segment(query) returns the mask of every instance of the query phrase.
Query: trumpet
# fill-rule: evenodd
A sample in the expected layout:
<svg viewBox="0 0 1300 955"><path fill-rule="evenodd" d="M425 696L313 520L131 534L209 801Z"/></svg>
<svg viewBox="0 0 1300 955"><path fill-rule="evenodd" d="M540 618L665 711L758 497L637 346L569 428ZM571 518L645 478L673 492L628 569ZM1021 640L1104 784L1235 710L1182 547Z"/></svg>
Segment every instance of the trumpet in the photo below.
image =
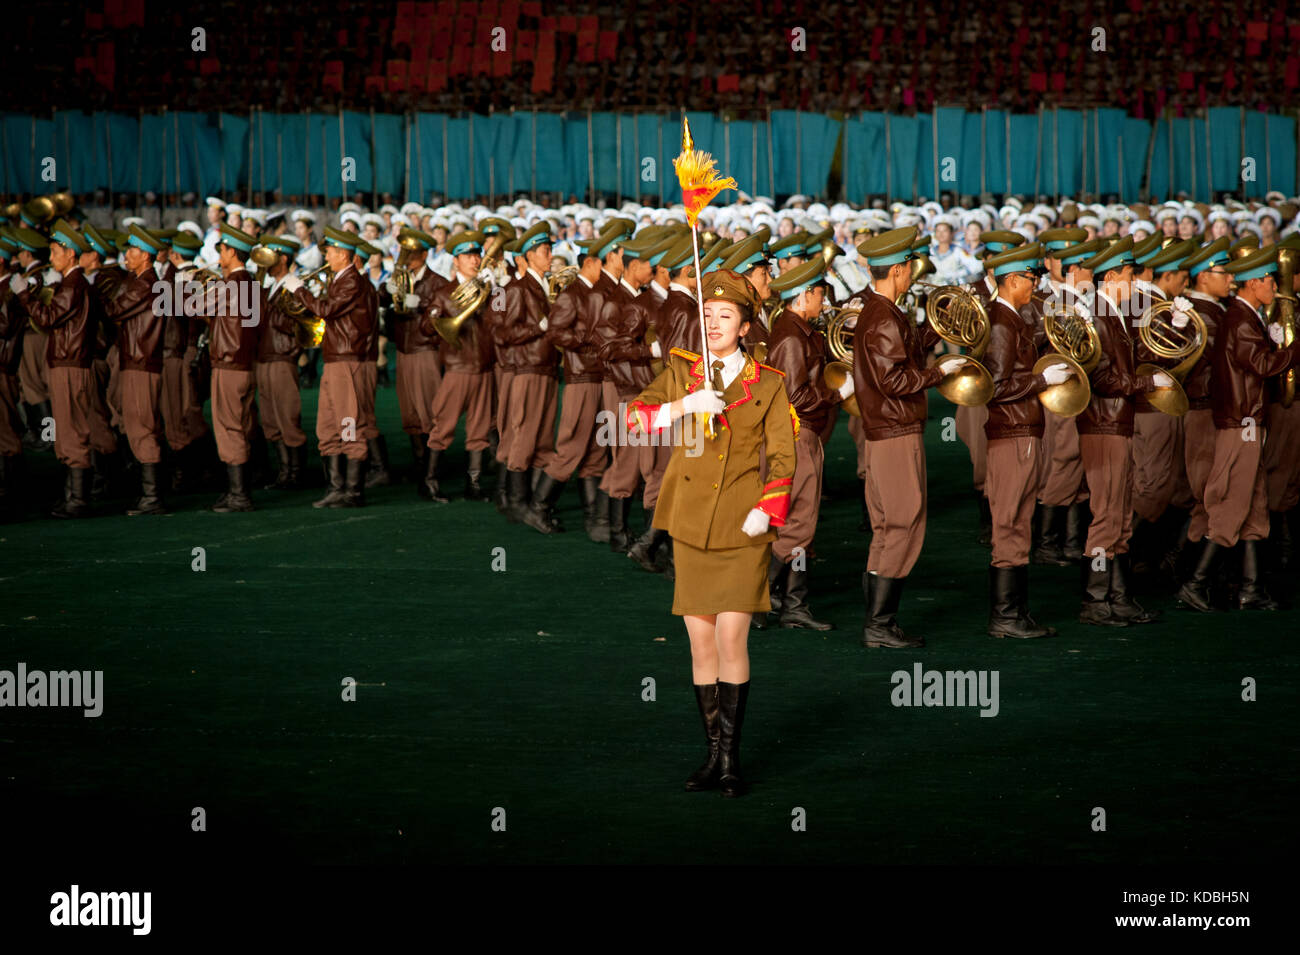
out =
<svg viewBox="0 0 1300 955"><path fill-rule="evenodd" d="M1176 362L1176 366L1167 369L1152 363L1138 364L1136 371L1139 376L1164 372L1174 379L1169 388L1157 388L1145 394L1149 403L1158 410L1175 417L1182 417L1187 411L1190 404L1180 383L1201 358L1207 343L1207 329L1203 319L1194 309L1190 312L1188 325L1181 329L1172 324L1173 302L1162 300L1155 303L1143 313L1138 322L1138 338L1149 353L1161 359Z"/></svg>
<svg viewBox="0 0 1300 955"><path fill-rule="evenodd" d="M994 385L991 375L979 361L987 349L991 333L991 322L983 303L971 292L959 286L941 286L930 295L926 318L933 330L944 340L965 350L963 366L945 377L938 386L939 393L955 404L971 407L985 405L993 395ZM928 264L928 258L921 267L921 275ZM918 272L915 263L912 272Z"/></svg>
<svg viewBox="0 0 1300 955"><path fill-rule="evenodd" d="M1073 370L1073 376L1060 384L1048 387L1039 393L1039 400L1048 410L1062 417L1075 417L1087 407L1091 399L1091 390L1088 375L1101 360L1101 341L1092 323L1073 308L1051 297L1044 302L1043 315L1044 330L1054 352L1043 355L1034 365L1033 373L1040 376L1049 365L1064 363Z"/></svg>

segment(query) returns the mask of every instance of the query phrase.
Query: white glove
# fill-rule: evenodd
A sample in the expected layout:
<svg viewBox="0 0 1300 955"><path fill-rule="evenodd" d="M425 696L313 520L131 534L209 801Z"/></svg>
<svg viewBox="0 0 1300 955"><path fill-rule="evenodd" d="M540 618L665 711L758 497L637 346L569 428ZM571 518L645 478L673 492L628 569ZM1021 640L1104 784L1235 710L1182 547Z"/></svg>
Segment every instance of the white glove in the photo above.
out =
<svg viewBox="0 0 1300 955"><path fill-rule="evenodd" d="M9 285L14 294L19 294L28 287L28 280L22 275L16 273L11 276Z"/></svg>
<svg viewBox="0 0 1300 955"><path fill-rule="evenodd" d="M56 270L52 268L48 268L43 274L43 278L45 286L50 286L58 284L62 280L62 275Z"/></svg>
<svg viewBox="0 0 1300 955"><path fill-rule="evenodd" d="M98 270L93 271L84 273L86 279L89 284L93 285L98 274Z"/></svg>
<svg viewBox="0 0 1300 955"><path fill-rule="evenodd" d="M966 362L964 358L951 356L942 359L938 362L938 366L945 376L953 373L961 368Z"/></svg>
<svg viewBox="0 0 1300 955"><path fill-rule="evenodd" d="M654 358L662 358L662 351L660 343L658 340L652 342L650 348L651 353Z"/></svg>
<svg viewBox="0 0 1300 955"><path fill-rule="evenodd" d="M1156 388L1169 388L1174 384L1174 380L1171 376L1164 372L1158 372L1153 375L1153 382Z"/></svg>
<svg viewBox="0 0 1300 955"><path fill-rule="evenodd" d="M854 385L854 381L852 377L847 377L838 390L841 400L845 399L854 394L855 389Z"/></svg>
<svg viewBox="0 0 1300 955"><path fill-rule="evenodd" d="M1046 367L1041 374L1043 378L1049 386L1053 386L1061 384L1070 378L1074 373L1070 366L1064 363L1056 363Z"/></svg>
<svg viewBox="0 0 1300 955"><path fill-rule="evenodd" d="M285 279L283 283L284 288L291 293L295 293L298 289L302 288L304 283L297 275L289 274Z"/></svg>
<svg viewBox="0 0 1300 955"><path fill-rule="evenodd" d="M406 308L411 309L418 307L420 300L418 294L412 293L408 293L404 298L404 303Z"/></svg>
<svg viewBox="0 0 1300 955"><path fill-rule="evenodd" d="M1268 325L1269 338L1277 345L1283 345L1285 338L1285 332L1280 323L1275 323Z"/></svg>
<svg viewBox="0 0 1300 955"><path fill-rule="evenodd" d="M398 292L398 286L391 280L385 283L385 289L392 295L396 295Z"/></svg>
<svg viewBox="0 0 1300 955"><path fill-rule="evenodd" d="M1191 319L1183 312L1175 310L1172 315L1172 325L1177 329L1182 329L1186 327Z"/></svg>
<svg viewBox="0 0 1300 955"><path fill-rule="evenodd" d="M1189 300L1182 296L1177 296L1173 301L1173 314L1172 323L1175 328L1182 329L1190 322L1190 313L1195 308Z"/></svg>
<svg viewBox="0 0 1300 955"><path fill-rule="evenodd" d="M770 517L767 513L757 508L752 508L746 517L742 526L742 530L747 536L756 537L764 533L769 529Z"/></svg>
<svg viewBox="0 0 1300 955"><path fill-rule="evenodd" d="M539 320L538 325L541 331L545 332L548 327L548 320L544 317Z"/></svg>
<svg viewBox="0 0 1300 955"><path fill-rule="evenodd" d="M726 406L721 392L705 389L687 395L681 399L683 412L689 414L695 413L720 414Z"/></svg>

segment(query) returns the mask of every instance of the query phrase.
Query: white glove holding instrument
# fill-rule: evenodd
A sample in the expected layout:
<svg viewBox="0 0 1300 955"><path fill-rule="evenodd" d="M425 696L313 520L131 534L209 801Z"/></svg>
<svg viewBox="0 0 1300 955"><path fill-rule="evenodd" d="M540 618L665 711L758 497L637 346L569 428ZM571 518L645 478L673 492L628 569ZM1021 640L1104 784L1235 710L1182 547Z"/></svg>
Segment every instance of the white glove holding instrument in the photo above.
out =
<svg viewBox="0 0 1300 955"><path fill-rule="evenodd" d="M398 292L398 288L395 282L390 280L385 283L385 288L389 293L391 295L396 295Z"/></svg>
<svg viewBox="0 0 1300 955"><path fill-rule="evenodd" d="M1190 313L1194 308L1191 301L1182 296L1176 296L1173 302L1173 312L1172 323L1175 328L1180 329L1185 328L1190 321Z"/></svg>
<svg viewBox="0 0 1300 955"><path fill-rule="evenodd" d="M756 537L764 533L769 529L770 517L767 513L757 508L752 508L746 517L742 525L742 530L747 536Z"/></svg>
<svg viewBox="0 0 1300 955"><path fill-rule="evenodd" d="M651 353L654 358L662 358L662 351L660 343L658 340L652 342L650 348Z"/></svg>
<svg viewBox="0 0 1300 955"><path fill-rule="evenodd" d="M1048 366L1043 370L1042 375L1043 378L1049 386L1053 386L1061 384L1067 380L1074 374L1070 366L1062 362L1059 362Z"/></svg>
<svg viewBox="0 0 1300 955"><path fill-rule="evenodd" d="M938 362L938 366L945 376L953 373L961 368L966 363L964 359L959 357L948 357L942 359Z"/></svg>
<svg viewBox="0 0 1300 955"><path fill-rule="evenodd" d="M1156 388L1169 388L1174 384L1174 380L1171 376L1164 372L1158 372L1153 375L1153 382Z"/></svg>
<svg viewBox="0 0 1300 955"><path fill-rule="evenodd" d="M10 288L14 294L19 294L25 290L28 286L28 280L20 274L15 273L10 280Z"/></svg>
<svg viewBox="0 0 1300 955"><path fill-rule="evenodd" d="M419 295L414 293L408 293L404 298L404 304L407 309L413 309L419 306L420 300Z"/></svg>
<svg viewBox="0 0 1300 955"><path fill-rule="evenodd" d="M1280 323L1275 322L1268 326L1269 337L1276 345L1280 345L1284 344L1285 338L1285 331Z"/></svg>
<svg viewBox="0 0 1300 955"><path fill-rule="evenodd" d="M706 389L689 394L680 399L682 409L685 414L703 413L711 415L720 414L726 406L721 392Z"/></svg>
<svg viewBox="0 0 1300 955"><path fill-rule="evenodd" d="M539 320L538 325L541 331L545 332L548 327L548 320L544 317Z"/></svg>
<svg viewBox="0 0 1300 955"><path fill-rule="evenodd" d="M298 289L302 288L304 284L298 276L291 274L284 278L283 287L291 293L295 293Z"/></svg>
<svg viewBox="0 0 1300 955"><path fill-rule="evenodd" d="M846 399L854 393L855 389L853 377L849 376L842 384L838 390L839 395L842 400Z"/></svg>

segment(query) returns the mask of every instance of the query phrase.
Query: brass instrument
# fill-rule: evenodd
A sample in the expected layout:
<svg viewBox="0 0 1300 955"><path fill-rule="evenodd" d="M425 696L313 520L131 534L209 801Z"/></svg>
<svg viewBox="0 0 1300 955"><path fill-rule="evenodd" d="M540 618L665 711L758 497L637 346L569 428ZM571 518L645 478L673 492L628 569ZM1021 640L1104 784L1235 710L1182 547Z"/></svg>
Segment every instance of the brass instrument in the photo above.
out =
<svg viewBox="0 0 1300 955"><path fill-rule="evenodd" d="M299 345L305 348L318 348L322 342L325 329L325 322L299 301L295 295L282 286L277 292L275 299L277 306L295 321L295 338ZM332 273L328 265L323 265L302 277L303 285L308 286L314 297L320 298L328 294Z"/></svg>
<svg viewBox="0 0 1300 955"><path fill-rule="evenodd" d="M1163 360L1177 362L1172 369L1149 363L1138 364L1136 371L1137 375L1150 375L1161 371L1174 379L1171 387L1155 389L1144 394L1149 403L1159 411L1177 417L1183 416L1188 410L1188 400L1180 383L1201 358L1207 343L1207 331L1203 318L1193 309L1190 314L1188 323L1182 330L1172 324L1173 302L1161 299L1145 311L1137 323L1139 339L1148 352Z"/></svg>
<svg viewBox="0 0 1300 955"><path fill-rule="evenodd" d="M911 279L907 289L896 297L895 304L901 307L904 298L916 288L921 287L918 283L921 277L936 271L929 257L925 255L918 255L910 260L910 269ZM954 286L936 286L926 283L924 287L931 288L954 288Z"/></svg>
<svg viewBox="0 0 1300 955"><path fill-rule="evenodd" d="M279 252L265 245L259 245L254 247L249 256L250 260L263 269L268 269L275 265L278 259Z"/></svg>
<svg viewBox="0 0 1300 955"><path fill-rule="evenodd" d="M408 267L404 265L397 265L389 278L397 290L392 293L393 304L392 308L396 313L405 315L409 313L410 309L406 304L406 297L414 292L415 281L414 272Z"/></svg>
<svg viewBox="0 0 1300 955"><path fill-rule="evenodd" d="M480 274L459 284L450 294L450 298L461 311L453 316L438 316L434 318L435 329L442 338L454 347L460 347L458 338L461 327L486 301L491 291L491 285L480 276L485 271L491 271L501 259L506 240L501 233L494 233L485 241L480 266Z"/></svg>
<svg viewBox="0 0 1300 955"><path fill-rule="evenodd" d="M823 381L830 388L837 391L852 374L853 362L853 343L854 329L862 308L861 303L834 309L827 323L825 334L828 355L832 359L823 369ZM861 418L861 412L854 394L841 401L841 407L852 416Z"/></svg>
<svg viewBox="0 0 1300 955"><path fill-rule="evenodd" d="M1042 313L1044 330L1054 351L1043 356L1034 364L1033 372L1040 376L1046 368L1054 364L1065 363L1073 370L1073 376L1060 384L1048 387L1039 394L1039 400L1048 410L1062 417L1073 417L1086 408L1092 398L1088 375L1100 361L1101 353L1100 341L1092 322L1059 300L1048 298Z"/></svg>
<svg viewBox="0 0 1300 955"><path fill-rule="evenodd" d="M971 292L959 286L942 286L929 296L926 321L943 340L967 350L958 356L965 360L962 367L944 377L936 390L954 404L971 407L985 405L993 395L994 385L991 375L979 360L987 349L991 333L991 322L983 303Z"/></svg>
<svg viewBox="0 0 1300 955"><path fill-rule="evenodd" d="M1274 301L1269 307L1269 319L1280 323L1284 333L1283 346L1290 346L1297 337L1297 297L1293 289L1295 276L1300 259L1300 248L1281 244L1278 254L1277 291ZM1282 375L1280 402L1283 407L1290 407L1295 398L1297 385L1297 368L1290 368Z"/></svg>
<svg viewBox="0 0 1300 955"><path fill-rule="evenodd" d="M561 292L565 289L576 279L579 272L579 266L565 265L559 269L548 273L548 302L553 304Z"/></svg>

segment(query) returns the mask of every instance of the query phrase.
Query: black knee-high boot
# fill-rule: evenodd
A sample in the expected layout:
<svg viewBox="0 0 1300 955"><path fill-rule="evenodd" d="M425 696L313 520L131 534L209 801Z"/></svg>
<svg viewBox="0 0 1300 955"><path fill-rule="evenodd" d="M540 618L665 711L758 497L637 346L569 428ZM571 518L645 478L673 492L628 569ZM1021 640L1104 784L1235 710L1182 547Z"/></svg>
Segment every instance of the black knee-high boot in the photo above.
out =
<svg viewBox="0 0 1300 955"><path fill-rule="evenodd" d="M693 685L698 708L705 731L708 746L706 762L686 780L685 787L686 791L700 791L716 787L720 776L720 736L719 685L715 682L711 684Z"/></svg>
<svg viewBox="0 0 1300 955"><path fill-rule="evenodd" d="M719 722L719 787L723 796L734 797L744 794L746 784L741 774L740 759L740 748L742 731L750 685L750 681L738 684L718 681Z"/></svg>

